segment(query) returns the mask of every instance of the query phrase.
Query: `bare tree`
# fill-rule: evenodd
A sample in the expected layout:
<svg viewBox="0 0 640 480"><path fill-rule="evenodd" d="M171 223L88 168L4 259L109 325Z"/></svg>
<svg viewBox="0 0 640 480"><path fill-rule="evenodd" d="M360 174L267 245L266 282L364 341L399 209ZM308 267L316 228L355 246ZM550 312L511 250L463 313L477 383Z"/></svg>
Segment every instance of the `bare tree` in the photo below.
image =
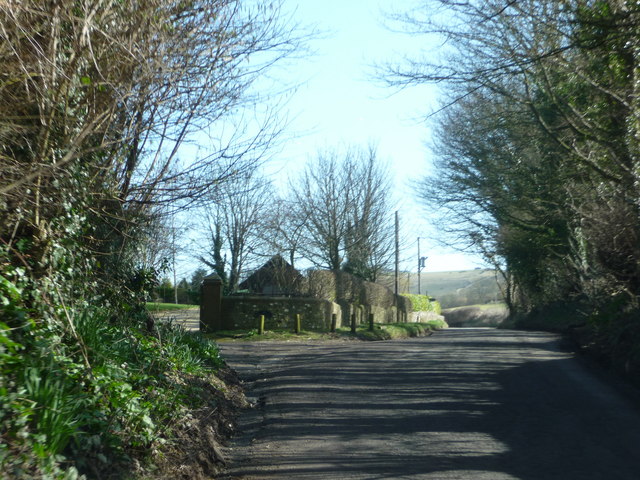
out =
<svg viewBox="0 0 640 480"><path fill-rule="evenodd" d="M268 251L265 254L270 256L277 254L286 256L289 264L294 267L299 256L304 240L303 236L306 220L297 215L294 203L289 199L276 198L268 209L262 223L263 240Z"/></svg>
<svg viewBox="0 0 640 480"><path fill-rule="evenodd" d="M304 219L304 234L305 240L302 246L305 257L317 266L337 270L341 268L345 255L345 245L348 228L348 216L353 194L349 171L345 166L348 162L341 158L339 153L335 151L320 152L313 161L308 163L300 178L289 182L293 201L293 215L300 219ZM346 157L350 162L348 153Z"/></svg>
<svg viewBox="0 0 640 480"><path fill-rule="evenodd" d="M389 264L393 243L391 207L391 189L388 172L378 159L375 148L371 147L367 151L351 148L342 153L337 150L322 152L308 164L300 179L291 181L292 205L291 214L296 225L302 225L303 240L299 249L317 266L334 270L345 269L365 279L375 280L379 271Z"/></svg>
<svg viewBox="0 0 640 480"><path fill-rule="evenodd" d="M237 113L243 105L257 105L258 99L250 90L251 85L273 63L297 50L292 27L280 21L279 1L256 1L249 5L238 0L218 0L122 2L117 0L8 1L0 3L0 92L0 150L2 211L11 226L19 222L37 230L47 229L42 220L64 205L67 187L80 194L79 181L90 190L93 203L99 192L110 203L110 215L121 215L117 210L143 207L150 202L198 199L220 180L238 171L243 160L255 160L267 149L278 129L273 113L267 112L264 123L251 133ZM187 161L179 161L180 147L196 133L206 136L208 132L215 132L206 142L205 153ZM223 120L238 123L231 129L213 128Z"/></svg>
<svg viewBox="0 0 640 480"><path fill-rule="evenodd" d="M347 167L354 172L350 175L352 184L352 203L349 209L348 227L345 246L346 256L346 263L343 268L348 272L370 281L376 281L379 273L390 265L394 251L394 234L392 204L392 193L391 176L387 166L378 159L375 147L369 145L368 150L359 152L356 157L359 161Z"/></svg>
<svg viewBox="0 0 640 480"><path fill-rule="evenodd" d="M262 258L258 253L262 251L262 220L268 207L272 202L272 184L254 170L226 182L219 187L209 206L205 207L204 230L208 234L202 246L208 254L198 256L203 263L217 271L222 267L226 275L226 290L232 293L237 291L240 279L252 258ZM222 252L228 253L228 260L223 260Z"/></svg>
<svg viewBox="0 0 640 480"><path fill-rule="evenodd" d="M439 54L410 58L385 70L388 83L399 88L424 83L445 83L448 96L435 117L440 124L437 177L422 183L420 193L432 209L439 207L448 214L444 221L497 265L505 267L518 302L524 309L574 297L606 302L623 291L632 305L636 305L640 282L639 253L634 239L640 237L638 173L638 33L640 10L629 2L611 1L472 0L463 2L434 0L408 14L395 17L410 34L431 34L443 41Z"/></svg>
<svg viewBox="0 0 640 480"><path fill-rule="evenodd" d="M149 216L143 230L140 234L138 248L139 261L142 267L159 271L166 269L175 253L177 240L170 222L171 217L164 215Z"/></svg>

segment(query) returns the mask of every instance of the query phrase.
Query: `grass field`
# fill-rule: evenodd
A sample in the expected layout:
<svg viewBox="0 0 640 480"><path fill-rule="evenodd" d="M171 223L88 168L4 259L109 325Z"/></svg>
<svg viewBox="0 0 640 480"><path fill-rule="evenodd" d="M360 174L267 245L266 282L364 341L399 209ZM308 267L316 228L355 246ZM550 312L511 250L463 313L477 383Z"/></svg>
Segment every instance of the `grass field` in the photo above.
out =
<svg viewBox="0 0 640 480"><path fill-rule="evenodd" d="M479 269L477 270L439 272L427 272L421 274L421 284L423 289L426 289L429 295L437 297L464 289L468 289L475 285L481 285L487 283L492 285L496 283L495 271L487 269ZM493 293L498 293L497 284ZM417 283L417 274L415 282Z"/></svg>
<svg viewBox="0 0 640 480"><path fill-rule="evenodd" d="M147 302L146 306L148 311L156 313L157 312L168 311L181 310L197 308L199 307L196 305L189 305L179 304L165 303Z"/></svg>
<svg viewBox="0 0 640 480"><path fill-rule="evenodd" d="M443 308L495 302L502 299L500 287L494 269L475 269L471 270L438 272L422 272L420 278L421 293L437 298ZM401 272L399 276L399 293L418 293L418 273ZM393 289L394 279L392 275L387 275L379 279L381 283Z"/></svg>

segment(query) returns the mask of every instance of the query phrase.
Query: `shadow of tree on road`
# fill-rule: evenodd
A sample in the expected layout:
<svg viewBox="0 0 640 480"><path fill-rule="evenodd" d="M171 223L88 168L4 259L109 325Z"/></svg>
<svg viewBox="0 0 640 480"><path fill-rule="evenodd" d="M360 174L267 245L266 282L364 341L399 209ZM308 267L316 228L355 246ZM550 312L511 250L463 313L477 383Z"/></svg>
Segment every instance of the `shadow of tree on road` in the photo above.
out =
<svg viewBox="0 0 640 480"><path fill-rule="evenodd" d="M265 399L261 410L250 413L244 418L243 454L237 455L227 478L424 478L523 479L638 479L640 460L634 451L640 443L640 419L618 397L605 391L570 355L560 349L557 337L549 334L520 333L489 330L451 331L433 337L381 343L237 346L226 352L231 364L243 364L242 374L253 384L252 393Z"/></svg>

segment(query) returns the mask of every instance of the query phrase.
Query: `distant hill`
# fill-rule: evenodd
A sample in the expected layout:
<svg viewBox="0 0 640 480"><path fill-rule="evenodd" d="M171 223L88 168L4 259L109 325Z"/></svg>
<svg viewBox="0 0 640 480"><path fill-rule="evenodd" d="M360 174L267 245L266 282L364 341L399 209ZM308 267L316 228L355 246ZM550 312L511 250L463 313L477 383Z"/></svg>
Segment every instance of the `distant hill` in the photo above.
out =
<svg viewBox="0 0 640 480"><path fill-rule="evenodd" d="M461 306L492 303L502 301L501 291L496 276L496 272L491 269L477 269L473 270L439 272L422 272L421 277L421 293L435 297L441 304L443 308L449 308ZM399 287L401 293L418 293L418 273L400 272ZM394 277L390 274L386 274L379 282L393 288Z"/></svg>

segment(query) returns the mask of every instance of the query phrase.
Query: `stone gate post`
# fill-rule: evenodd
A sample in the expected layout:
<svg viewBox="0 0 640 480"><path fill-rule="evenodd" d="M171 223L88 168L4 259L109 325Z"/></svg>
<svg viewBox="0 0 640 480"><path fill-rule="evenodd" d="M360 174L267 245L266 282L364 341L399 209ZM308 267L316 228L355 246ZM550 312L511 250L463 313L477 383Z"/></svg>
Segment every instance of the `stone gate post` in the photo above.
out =
<svg viewBox="0 0 640 480"><path fill-rule="evenodd" d="M222 329L221 307L222 297L222 280L217 274L213 273L203 279L201 287L200 322L200 328L201 332L212 332Z"/></svg>

